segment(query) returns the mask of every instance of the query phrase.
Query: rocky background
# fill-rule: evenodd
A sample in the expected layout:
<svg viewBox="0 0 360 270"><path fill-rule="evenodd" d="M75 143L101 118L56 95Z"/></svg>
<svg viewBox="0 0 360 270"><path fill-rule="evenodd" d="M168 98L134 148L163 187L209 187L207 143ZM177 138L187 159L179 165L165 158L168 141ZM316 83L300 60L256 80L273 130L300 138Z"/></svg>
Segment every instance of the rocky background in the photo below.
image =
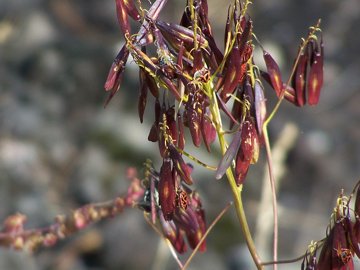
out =
<svg viewBox="0 0 360 270"><path fill-rule="evenodd" d="M138 89L137 70L133 64L127 68L122 89L105 110L103 106L105 98L103 84L112 61L123 42L117 24L113 1L27 0L0 1L0 220L17 211L28 215L27 227L47 226L57 214L67 213L85 203L103 201L114 197L126 189L125 168L135 166L140 169L146 158L152 158L158 165L157 146L146 139L152 120L152 112L141 126L136 112ZM310 241L323 238L330 215L340 189L350 192L360 176L360 36L358 30L360 23L360 2L356 0L325 0L313 1L257 0L251 8L255 31L262 43L278 61L285 75L294 59L300 37L306 35L308 27L321 17L326 51L325 70L325 84L318 107L297 108L285 102L269 129L274 144L281 135L285 139L294 136L287 152L282 145L276 147L284 156L281 180L278 187L280 234L280 258L293 258L303 253ZM144 222L142 213L137 210L130 210L113 219L104 221L51 248L37 251L35 255L0 249L0 269L17 270L64 270L177 269L176 265L154 231ZM189 269L253 269L233 212L231 209L208 236L208 253L197 255ZM261 207L264 152L261 162L252 168L244 189L247 213L252 230L256 232L261 254L270 260L268 252L271 248L266 227L272 220L266 216L270 209ZM195 171L197 187L203 197L209 224L231 198L226 184L214 180L212 173L196 167ZM210 16L221 44L228 1L209 0ZM162 17L178 22L185 1L170 0ZM217 158L210 159L205 153L192 149L188 150L210 164L216 164ZM274 105L275 96L268 88L268 109ZM280 268L300 269L299 264ZM292 131L284 131L290 125Z"/></svg>

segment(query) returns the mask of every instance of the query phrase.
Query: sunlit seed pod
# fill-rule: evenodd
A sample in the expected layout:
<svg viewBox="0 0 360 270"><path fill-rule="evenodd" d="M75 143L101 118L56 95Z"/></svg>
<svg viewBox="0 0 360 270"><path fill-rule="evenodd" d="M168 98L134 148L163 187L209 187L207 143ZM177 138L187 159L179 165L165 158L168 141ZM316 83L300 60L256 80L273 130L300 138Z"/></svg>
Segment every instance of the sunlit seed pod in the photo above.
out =
<svg viewBox="0 0 360 270"><path fill-rule="evenodd" d="M121 80L120 77L124 70L126 65L129 54L129 50L127 49L125 45L121 48L121 49L116 57L113 62L109 71L104 87L106 91L114 90L114 89L119 87L120 83L118 82Z"/></svg>
<svg viewBox="0 0 360 270"><path fill-rule="evenodd" d="M232 109L231 114L234 119L239 120L241 119L242 113L242 105L240 101L241 101L243 94L242 88L240 86L236 88L236 93L235 95L237 99L234 100ZM230 130L235 126L233 125L238 124L237 120L236 122L232 119L230 117L230 124L229 128Z"/></svg>
<svg viewBox="0 0 360 270"><path fill-rule="evenodd" d="M171 160L167 158L165 158L161 167L160 172L160 177L158 186L159 200L160 207L166 221L167 220L171 220L173 216L175 205L175 198L176 194L175 189L175 182L173 178Z"/></svg>
<svg viewBox="0 0 360 270"><path fill-rule="evenodd" d="M263 57L267 68L267 72L269 76L271 83L271 85L275 91L278 97L280 97L282 93L283 89L283 82L282 82L280 70L278 65L269 53L265 51L263 51Z"/></svg>

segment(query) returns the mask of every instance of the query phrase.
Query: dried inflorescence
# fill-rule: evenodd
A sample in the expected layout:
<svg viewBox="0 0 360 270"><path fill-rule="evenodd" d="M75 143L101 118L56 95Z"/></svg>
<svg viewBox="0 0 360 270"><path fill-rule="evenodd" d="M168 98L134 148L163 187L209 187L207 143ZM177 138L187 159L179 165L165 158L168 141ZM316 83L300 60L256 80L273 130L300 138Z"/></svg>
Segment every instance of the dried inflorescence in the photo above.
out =
<svg viewBox="0 0 360 270"><path fill-rule="evenodd" d="M337 204L332 215L331 221L327 233L326 238L316 244L311 246L310 251L306 255L301 269L332 270L348 270L355 269L353 258L355 255L360 259L360 233L359 235L360 227L360 198L359 181L353 193L349 198L340 193ZM353 209L350 205L354 192L356 192L355 206ZM321 251L318 259L317 260L316 253L321 246Z"/></svg>
<svg viewBox="0 0 360 270"><path fill-rule="evenodd" d="M125 43L112 65L104 88L110 92L106 104L111 100L119 89L127 60L130 54L139 68L140 89L138 103L139 119L143 122L149 91L154 100L154 121L147 140L158 143L159 151L163 161L159 172L154 173L156 180L152 191L158 194L158 203L151 205L153 221L157 218L168 228L181 228L188 232L182 220L191 207L184 208L188 203L179 204L179 192L190 198L189 187L194 183L191 175L192 167L184 161L185 131L187 127L194 146L199 147L203 144L210 153L213 141L218 137L224 154L217 168L216 178L220 179L230 169L234 171L235 185L241 186L245 181L250 165L257 162L263 138L263 129L266 118L266 100L262 79L266 80L275 91L280 101L284 98L296 105L301 106L307 102L311 105L317 104L323 79L323 41L318 42L319 25L310 28L308 37L302 41L291 75L287 83L283 81L279 67L271 55L263 49L267 71L261 71L255 64L253 57L254 46L253 39L253 21L247 13L249 1L243 2L236 0L229 7L224 29L224 52L221 51L214 37L208 14L208 5L206 0L187 1L179 23L161 21L160 14L168 0L156 0L146 12L142 5L142 1L116 0L116 7L118 19ZM224 129L222 124L224 115L230 123L230 132L235 134L225 153L226 144L223 140ZM183 251L183 246L178 233L170 233L165 229L165 233L179 252ZM134 31L129 22L130 17L138 26L138 30ZM200 221L193 215L189 215L194 220Z"/></svg>

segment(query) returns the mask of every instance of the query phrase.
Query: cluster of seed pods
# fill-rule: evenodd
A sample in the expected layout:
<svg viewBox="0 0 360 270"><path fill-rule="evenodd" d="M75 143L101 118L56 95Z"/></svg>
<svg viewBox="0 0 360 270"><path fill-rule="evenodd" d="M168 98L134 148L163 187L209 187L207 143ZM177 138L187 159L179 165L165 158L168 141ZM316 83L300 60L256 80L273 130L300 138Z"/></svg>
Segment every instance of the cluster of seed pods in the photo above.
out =
<svg viewBox="0 0 360 270"><path fill-rule="evenodd" d="M182 253L186 252L187 248L184 240L186 235L190 248L194 249L200 242L199 250L204 252L206 248L205 240L200 243L201 239L206 232L205 213L203 209L199 195L196 191L192 191L188 185L184 184L174 168L172 170L170 160L165 159L159 173L155 170L150 162L146 162L146 169L145 178L142 183L146 187L144 198L139 203L140 208L151 214L153 225L158 220L162 231L165 237L170 241L177 252ZM175 194L170 190L176 190ZM163 192L166 190L170 192Z"/></svg>
<svg viewBox="0 0 360 270"><path fill-rule="evenodd" d="M159 173L156 173L156 185L151 190L158 193L159 200L155 206L160 211L153 211L161 222L167 228L179 227L186 231L198 231L197 237L201 236L205 229L204 212L191 206L194 200L178 200L179 194L188 195L193 194L189 187L194 183L191 175L192 167L184 161L185 133L187 128L193 144L198 148L203 143L208 151L218 135L224 132L221 115L226 116L230 123L230 132L235 134L217 169L216 178L220 179L231 165L234 170L237 185L243 184L250 165L257 162L262 138L262 129L266 116L265 96L261 78L265 78L275 90L280 99L284 97L297 105L303 105L305 101L305 87L308 91L308 103L313 105L317 103L322 82L322 67L323 47L322 42L318 45L314 36L303 51L296 65L296 74L291 85L285 85L282 80L279 68L273 58L266 51L263 55L268 69L262 72L256 67L253 58L253 23L246 11L248 5L235 0L229 7L224 29L224 52L220 50L214 38L208 14L208 5L206 0L187 1L179 23L161 21L159 16L168 0L156 0L146 11L141 5L141 1L123 0L115 0L118 20L125 42L111 66L105 85L105 90L109 92L106 105L120 89L123 73L130 54L138 66L140 86L138 105L139 119L143 122L145 110L150 93L154 100L154 123L149 131L148 140L158 143L160 154L163 160ZM175 234L165 232L171 243L182 246L176 241L171 239ZM138 30L133 31L130 19L134 20L134 24L138 24ZM183 219L193 226L191 230L179 220ZM187 234L190 243L197 243L192 237ZM188 209L201 214L187 214ZM178 247L179 252L184 250ZM219 109L224 113L220 115Z"/></svg>
<svg viewBox="0 0 360 270"><path fill-rule="evenodd" d="M307 256L305 256L302 266L302 270L312 269L317 270L354 270L354 262L353 258L355 255L360 258L360 208L360 197L359 182L354 191L356 193L354 206L353 210L350 206L352 196L349 198L341 194L338 199L336 207L332 216L331 223L328 229L326 237L323 241L320 254L318 259L316 258L316 254L321 245L317 244Z"/></svg>

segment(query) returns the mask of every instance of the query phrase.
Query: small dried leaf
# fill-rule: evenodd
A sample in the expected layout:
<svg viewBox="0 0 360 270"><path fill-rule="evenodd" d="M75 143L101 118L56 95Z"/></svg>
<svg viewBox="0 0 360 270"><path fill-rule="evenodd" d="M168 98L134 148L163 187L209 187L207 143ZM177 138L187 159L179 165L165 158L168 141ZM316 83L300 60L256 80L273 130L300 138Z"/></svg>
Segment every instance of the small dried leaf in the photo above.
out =
<svg viewBox="0 0 360 270"><path fill-rule="evenodd" d="M222 178L226 171L230 166L234 158L237 153L241 143L241 128L239 128L239 129L235 134L228 148L222 158L220 162L216 171L215 178L218 180Z"/></svg>
<svg viewBox="0 0 360 270"><path fill-rule="evenodd" d="M266 101L263 88L260 82L256 80L255 83L254 87L255 97L255 109L256 119L258 134L261 135L264 122L266 118Z"/></svg>

